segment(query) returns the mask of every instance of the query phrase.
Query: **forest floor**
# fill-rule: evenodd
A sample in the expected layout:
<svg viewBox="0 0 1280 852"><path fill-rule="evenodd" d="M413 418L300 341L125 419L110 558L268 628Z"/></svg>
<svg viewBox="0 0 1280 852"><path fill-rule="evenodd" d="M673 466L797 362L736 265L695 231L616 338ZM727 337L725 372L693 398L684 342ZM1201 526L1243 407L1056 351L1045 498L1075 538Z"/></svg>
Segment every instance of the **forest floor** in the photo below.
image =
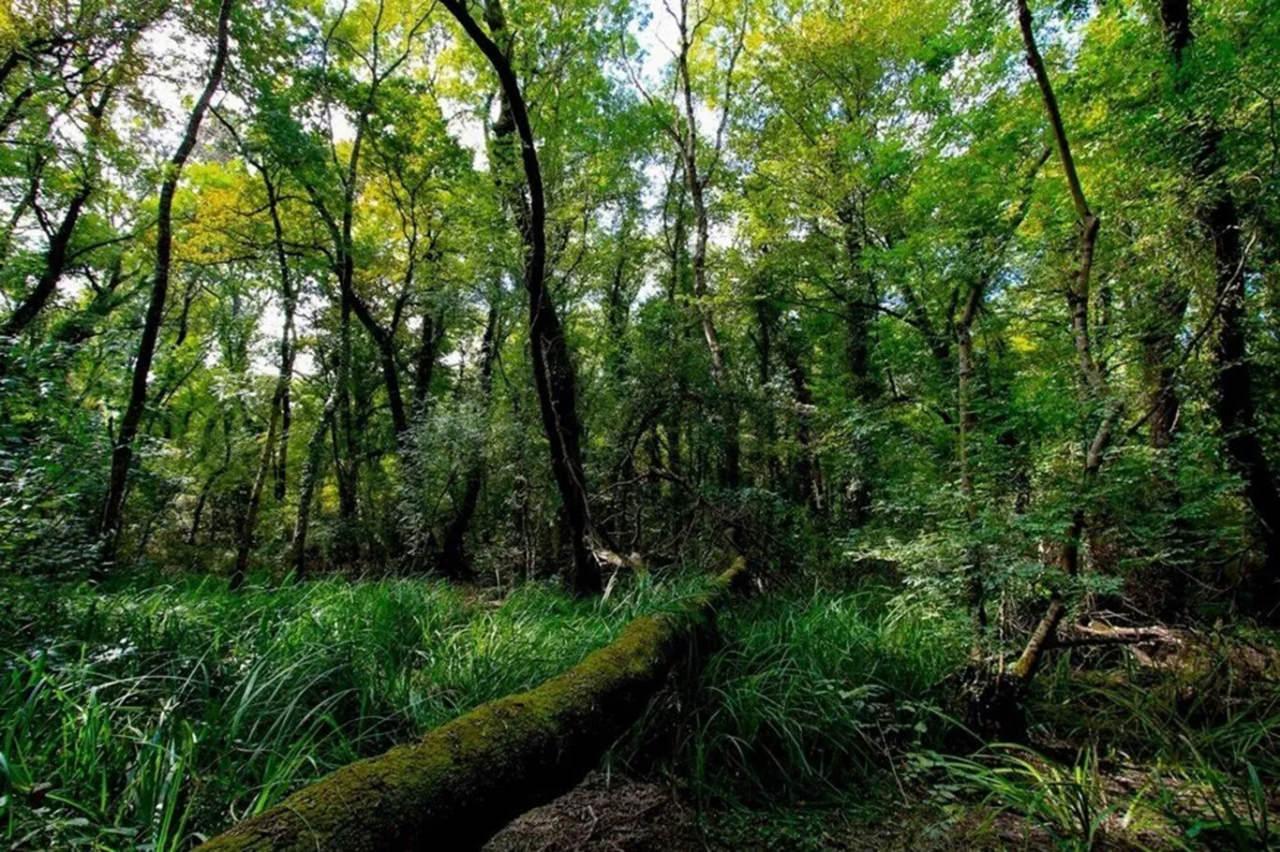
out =
<svg viewBox="0 0 1280 852"><path fill-rule="evenodd" d="M847 809L830 807L756 811L705 809L701 811L682 799L674 784L661 780L608 779L596 772L577 788L550 804L523 815L487 844L485 852L568 852L572 850L597 850L601 852L674 852L703 849L718 852L747 849L838 849L857 850L974 848L957 837L947 841L920 814L908 812L872 821L850 821Z"/></svg>
<svg viewBox="0 0 1280 852"><path fill-rule="evenodd" d="M486 852L570 852L577 849L598 852L652 852L764 850L815 850L950 852L979 849L1045 849L1077 847L1023 814L971 802L969 811L959 816L930 802L927 789L914 791L913 800L898 803L897 809L867 814L846 806L800 806L766 810L697 808L683 800L675 785L665 781L607 780L597 774L566 795L517 819L486 846ZM1176 827L1169 825L1132 832L1113 832L1105 842L1099 836L1094 848L1163 850L1186 848Z"/></svg>
<svg viewBox="0 0 1280 852"><path fill-rule="evenodd" d="M570 850L936 849L1015 848L1252 849L1280 846L1280 634L1252 627L1174 632L1177 640L1058 653L1039 677L1029 710L1033 746L957 747L950 675L966 658L965 623L943 608L886 585L809 578L737 602L718 619L725 641L695 679L675 679L593 776L577 789L520 819L490 843L491 852ZM10 613L0 624L0 842L11 848L182 849L345 763L386 749L477 705L539 683L610 640L635 615L674 608L703 586L702 573L636 578L606 600L578 601L547 584L530 583L502 596L417 580L322 580L295 586L255 585L233 594L218 579L176 576L132 579L104 586L9 579L0 583Z"/></svg>

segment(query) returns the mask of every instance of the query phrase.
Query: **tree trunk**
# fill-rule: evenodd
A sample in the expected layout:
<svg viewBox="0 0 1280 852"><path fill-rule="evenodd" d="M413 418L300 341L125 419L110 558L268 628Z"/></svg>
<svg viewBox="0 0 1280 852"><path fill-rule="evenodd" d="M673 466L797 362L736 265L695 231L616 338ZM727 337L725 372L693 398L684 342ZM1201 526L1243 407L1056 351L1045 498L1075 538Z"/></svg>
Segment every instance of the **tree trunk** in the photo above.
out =
<svg viewBox="0 0 1280 852"><path fill-rule="evenodd" d="M234 0L222 0L219 10L216 49L212 66L203 91L191 113L181 142L168 163L159 198L157 226L156 267L150 299L138 352L135 361L129 400L121 422L112 456L110 480L100 526L102 540L100 572L106 570L115 562L122 524L124 495L132 459L133 444L146 404L148 380L163 317L169 282L172 247L172 207L182 169L197 141L200 126L215 92L219 86L228 55L230 15Z"/></svg>
<svg viewBox="0 0 1280 852"><path fill-rule="evenodd" d="M339 518L344 528L339 536L339 556L344 559L357 556L359 548L353 540L358 513L359 449L352 400L352 389L354 385L351 310L348 296L344 294L341 298L338 361L336 372L337 399L335 416L331 422L335 477L337 482L339 510Z"/></svg>
<svg viewBox="0 0 1280 852"><path fill-rule="evenodd" d="M568 791L596 764L608 747L642 715L652 696L666 683L670 672L714 640L715 609L746 571L740 558L720 577L714 589L692 602L683 613L640 617L629 624L617 639L564 673L531 690L486 704L428 733L417 741L350 765L297 792L277 806L243 822L199 848L207 851L260 850L397 850L413 848L476 850L513 818Z"/></svg>
<svg viewBox="0 0 1280 852"><path fill-rule="evenodd" d="M306 572L306 547L315 488L320 475L327 435L335 415L337 400L336 387L329 395L308 446L308 452L300 478L297 515L288 551L287 566L292 569L297 580L303 579Z"/></svg>
<svg viewBox="0 0 1280 852"><path fill-rule="evenodd" d="M275 497L278 502L284 498L287 481L288 448L292 422L291 400L293 371L295 354L295 318L297 303L297 294L294 289L285 244L283 224L279 212L279 195L275 184L265 167L258 166L268 194L268 204L273 230L273 244L280 276L281 290L284 312L284 324L280 344L281 364L278 391L281 423L280 428L278 456L273 463L275 483Z"/></svg>
<svg viewBox="0 0 1280 852"><path fill-rule="evenodd" d="M453 517L446 528L443 540L440 561L443 573L451 577L461 577L469 573L470 565L466 554L465 541L467 532L477 507L485 476L483 448L476 448L476 453L466 477L463 496ZM481 346L481 366L479 391L484 409L487 414L491 394L493 365L497 346L496 340L498 315L496 299L490 306Z"/></svg>
<svg viewBox="0 0 1280 852"><path fill-rule="evenodd" d="M414 386L414 407L416 412L423 412L428 406L439 346L445 332L443 316L434 316L429 310L423 312L418 352L415 361Z"/></svg>
<svg viewBox="0 0 1280 852"><path fill-rule="evenodd" d="M56 290L69 260L68 254L77 223L94 188L93 180L87 174L70 201L59 226L50 239L45 258L45 265L35 287L15 309L0 328L0 338L17 338L42 310ZM97 138L110 100L115 91L114 83L109 83L89 108L88 137L90 157L94 156Z"/></svg>
<svg viewBox="0 0 1280 852"><path fill-rule="evenodd" d="M221 420L223 427L223 442L224 452L221 466L209 476L201 490L194 508L191 524L186 539L187 545L195 545L200 527L204 509L214 486L230 467L231 461L231 431L229 423L229 416L225 410Z"/></svg>
<svg viewBox="0 0 1280 852"><path fill-rule="evenodd" d="M1193 176L1210 189L1209 200L1197 208L1194 214L1211 239L1214 258L1218 323L1213 353L1216 369L1216 396L1214 408L1232 465L1244 481L1246 497L1252 507L1264 547L1264 566L1252 584L1255 605L1264 613L1280 617L1280 508L1280 496L1257 431L1257 421L1246 335L1245 257L1241 239L1242 225L1234 194L1225 182L1220 144L1221 130L1212 121L1188 120L1187 133L1194 141ZM1188 0L1162 0L1160 13L1175 67L1175 92L1184 93L1191 82L1183 65L1184 52L1194 43Z"/></svg>
<svg viewBox="0 0 1280 852"><path fill-rule="evenodd" d="M974 356L972 327L982 301L985 281L979 281L970 286L962 312L955 329L957 360L957 452L960 471L960 485L965 517L968 525L969 544L966 550L966 592L974 629L975 649L980 653L988 624L985 606L985 574L983 566L983 551L978 539L978 507L970 453L970 439L976 427L976 416L972 403L972 381L974 370Z"/></svg>
<svg viewBox="0 0 1280 852"><path fill-rule="evenodd" d="M1086 399L1102 409L1101 419L1086 450L1083 474L1083 490L1086 495L1096 480L1121 410L1112 397L1106 373L1094 356L1089 326L1090 279L1100 221L1089 207L1076 169L1056 98L1035 40L1031 14L1026 0L1017 0L1017 15L1028 64L1038 85L1078 222L1079 234L1077 270L1066 292L1081 380ZM975 700L995 702L985 708L991 718L1005 725L1009 719L1021 718L1020 703L1047 649L1055 639L1057 629L1068 608L1056 591L1040 622L1029 638L1017 662L1006 671L997 671L990 686L976 693ZM1087 516L1082 504L1073 510L1062 551L1063 571L1070 577L1078 576L1081 566L1081 545L1087 533ZM971 703L971 718L976 714Z"/></svg>
<svg viewBox="0 0 1280 852"><path fill-rule="evenodd" d="M262 495L270 470L282 411L285 382L282 378L277 384L276 391L271 402L268 429L242 518L238 537L236 561L230 579L230 588L234 590L240 588L245 580L259 513Z"/></svg>
<svg viewBox="0 0 1280 852"><path fill-rule="evenodd" d="M501 82L501 116L494 135L506 145L513 144L512 131L518 134L527 195L521 191L513 206L525 248L523 278L529 297L529 326L534 377L544 429L550 446L552 468L562 499L573 558L570 584L578 593L593 594L602 591L600 568L588 550L587 539L592 527L580 441L581 427L577 412L576 381L563 330L547 286L546 207L540 163L526 105L508 54L494 39L508 41L502 11L496 0L486 3L486 19L494 38L487 35L470 15L465 0L441 0L490 63Z"/></svg>
<svg viewBox="0 0 1280 852"><path fill-rule="evenodd" d="M368 332L379 352L379 361L386 389L395 435L399 438L407 431L409 422L404 402L395 350L394 327L389 331L380 325L365 302L357 294L351 292L351 303L357 317Z"/></svg>
<svg viewBox="0 0 1280 852"><path fill-rule="evenodd" d="M782 356L792 388L792 393L796 408L796 439L800 449L795 470L795 476L799 489L799 498L815 512L823 512L822 473L813 447L812 426L813 413L816 409L815 403L801 357L798 335L793 332L783 335Z"/></svg>
<svg viewBox="0 0 1280 852"><path fill-rule="evenodd" d="M693 104L687 58L688 47L687 40L678 60L684 93L686 130L682 154L684 175L692 206L694 229L694 248L691 259L693 274L693 294L710 361L712 383L718 396L715 415L723 428L724 457L721 472L721 482L726 488L735 489L741 484L740 412L731 387L724 353L712 309L708 302L707 256L709 240L709 217L705 200L705 191L708 175L700 175L697 151L697 135L695 109Z"/></svg>

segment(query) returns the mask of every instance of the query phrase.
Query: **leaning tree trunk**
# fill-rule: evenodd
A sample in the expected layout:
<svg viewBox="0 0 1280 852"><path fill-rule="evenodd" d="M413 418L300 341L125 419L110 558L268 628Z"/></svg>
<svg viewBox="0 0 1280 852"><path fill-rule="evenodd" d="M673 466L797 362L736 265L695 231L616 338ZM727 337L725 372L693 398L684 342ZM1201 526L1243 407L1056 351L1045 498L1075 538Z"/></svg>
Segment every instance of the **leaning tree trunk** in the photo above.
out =
<svg viewBox="0 0 1280 852"><path fill-rule="evenodd" d="M240 824L199 848L212 852L245 850L398 850L411 848L476 849L515 817L568 791L596 765L604 753L643 713L651 697L667 682L668 675L714 627L715 608L746 570L740 558L718 580L715 586L681 613L643 616L630 623L615 642L596 652L571 669L531 690L486 704L429 733L415 743L399 746L377 757L354 763L291 795L279 805Z"/></svg>
<svg viewBox="0 0 1280 852"><path fill-rule="evenodd" d="M0 328L0 338L13 338L19 336L43 309L55 292L71 258L70 249L75 230L84 208L95 188L94 180L86 175L70 201L59 226L50 239L45 256L45 266L32 291L22 300ZM88 134L89 156L94 157L107 108L116 89L116 81L112 80L107 83L97 100L92 103L88 111ZM34 204L35 185L33 181L31 203ZM125 50L131 49L131 39ZM0 372L5 368L0 360Z"/></svg>
<svg viewBox="0 0 1280 852"><path fill-rule="evenodd" d="M513 125L518 135L527 195L518 191L514 209L525 248L523 278L529 297L529 325L534 378L544 430L549 442L553 472L562 500L574 562L569 584L581 594L600 593L603 584L599 567L588 550L587 538L592 528L581 446L581 426L577 412L575 375L563 329L547 286L546 203L541 169L527 107L517 78L506 51L493 39L505 39L505 24L497 0L486 3L486 19L494 37L485 33L468 11L466 0L441 0L489 62L500 80L503 130Z"/></svg>
<svg viewBox="0 0 1280 852"><path fill-rule="evenodd" d="M112 455L109 486L100 525L102 540L101 558L104 569L115 561L122 524L123 505L134 441L145 409L149 375L163 318L169 282L172 247L172 216L174 199L182 169L195 146L204 116L220 83L228 55L230 15L234 0L222 0L219 10L215 56L203 91L190 114L183 137L167 165L159 199L157 222L156 266L151 294L133 373L129 400L121 422Z"/></svg>
<svg viewBox="0 0 1280 852"><path fill-rule="evenodd" d="M1076 214L1079 233L1077 268L1066 293L1084 398L1101 408L1101 418L1085 451L1083 486L1085 493L1095 483L1121 411L1112 396L1106 372L1094 355L1089 325L1090 282L1100 220L1088 205L1076 167L1055 94L1034 36L1033 20L1026 0L1017 0L1017 13L1027 61L1038 86ZM992 677L978 680L970 697L969 718L971 728L993 732L1004 739L1021 739L1026 735L1021 703L1045 653L1055 641L1059 625L1067 613L1067 605L1056 591L1017 661L1009 669L1000 668ZM1064 573L1073 579L1081 572L1081 544L1086 535L1088 518L1084 507L1078 504L1072 514L1061 556Z"/></svg>
<svg viewBox="0 0 1280 852"><path fill-rule="evenodd" d="M260 455L255 475L241 521L237 545L236 561L230 579L230 588L234 590L242 586L246 577L249 559L252 551L263 492L270 472L282 413L286 383L283 374L278 382L270 406L268 429Z"/></svg>

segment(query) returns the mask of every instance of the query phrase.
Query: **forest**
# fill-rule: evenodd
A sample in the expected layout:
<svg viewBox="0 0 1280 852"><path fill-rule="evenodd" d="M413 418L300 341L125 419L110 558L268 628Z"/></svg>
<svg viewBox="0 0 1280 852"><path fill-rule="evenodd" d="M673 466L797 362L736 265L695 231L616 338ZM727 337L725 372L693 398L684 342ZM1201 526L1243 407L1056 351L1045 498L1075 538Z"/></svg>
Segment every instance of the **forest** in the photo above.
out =
<svg viewBox="0 0 1280 852"><path fill-rule="evenodd" d="M1280 849L1280 4L1260 0L6 0L0 6L0 838L12 850L627 850Z"/></svg>

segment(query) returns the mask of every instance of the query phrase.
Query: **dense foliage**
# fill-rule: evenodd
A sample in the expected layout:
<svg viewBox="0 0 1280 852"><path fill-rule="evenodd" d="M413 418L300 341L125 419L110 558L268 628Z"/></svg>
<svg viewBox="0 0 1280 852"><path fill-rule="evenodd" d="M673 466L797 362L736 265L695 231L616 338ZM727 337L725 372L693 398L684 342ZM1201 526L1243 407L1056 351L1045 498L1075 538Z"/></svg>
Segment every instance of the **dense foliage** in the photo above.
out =
<svg viewBox="0 0 1280 852"><path fill-rule="evenodd" d="M0 555L7 600L0 708L0 817L15 842L182 845L332 767L553 672L611 636L626 615L678 597L729 550L747 555L762 596L734 613L674 752L699 792L751 801L828 793L914 752L918 771L984 778L990 761L920 756L944 745L942 717L992 737L1025 739L1032 676L1052 679L1039 718L1067 737L1049 707L1082 702L1052 648L1098 642L1095 625L1214 624L1226 632L1280 620L1280 12L1271 0L778 0L440 0L198 0L13 0L0 5ZM1202 743L1186 729L1176 759L1265 785L1280 766ZM1257 726L1255 741L1275 746L1274 698L1252 694L1193 723ZM47 783L57 792L56 820L9 807ZM1006 778L1041 770L1015 751L996 758ZM1163 712L1132 704L1119 729ZM563 580L578 602L535 582Z"/></svg>

